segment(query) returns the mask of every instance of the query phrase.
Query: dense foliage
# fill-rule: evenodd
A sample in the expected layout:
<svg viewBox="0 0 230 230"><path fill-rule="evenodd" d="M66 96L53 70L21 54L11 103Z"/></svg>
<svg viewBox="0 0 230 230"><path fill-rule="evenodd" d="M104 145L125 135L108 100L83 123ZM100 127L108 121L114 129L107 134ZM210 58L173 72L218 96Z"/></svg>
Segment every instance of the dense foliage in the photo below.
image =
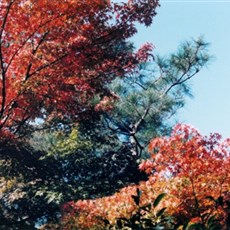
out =
<svg viewBox="0 0 230 230"><path fill-rule="evenodd" d="M126 77L122 79L115 79L110 86L113 91L118 97L115 103L113 110L103 116L109 131L114 135L118 136L123 144L130 146L132 154L138 158L146 154L149 142L153 137L170 133L171 126L169 120L173 125L173 115L184 105L186 96L191 96L191 91L189 85L189 80L196 75L203 68L209 63L210 57L207 50L208 45L201 37L196 40L188 41L181 43L176 52L164 57L157 54L154 60L140 64L135 73L131 73Z"/></svg>
<svg viewBox="0 0 230 230"><path fill-rule="evenodd" d="M0 217L1 229L30 229L45 224L43 228L85 229L90 228L103 229L107 228L122 229L128 227L132 229L159 228L172 229L184 224L184 219L190 225L195 219L202 230L214 223L226 227L229 220L229 173L226 168L229 163L228 142L220 144L218 134L205 139L196 131L186 126L176 127L171 137L154 139L150 142L153 137L169 134L173 115L184 105L185 97L191 93L188 81L198 73L210 60L207 50L207 43L200 39L183 43L175 53L163 58L152 53L153 45L146 43L137 51L129 40L137 31L137 22L149 27L159 5L158 0L130 0L125 2L101 0L51 0L0 0ZM56 223L61 216L61 226ZM148 159L139 164L143 158ZM149 178L145 172L152 174ZM49 226L46 222L55 223ZM217 192L217 185L221 187Z"/></svg>
<svg viewBox="0 0 230 230"><path fill-rule="evenodd" d="M81 185L86 183L86 194L94 195L100 191L94 191L94 187L90 185L99 174L99 182L108 175L120 170L109 161L115 153L106 153L111 157L101 159L90 148L96 143L84 137L78 138L78 125L83 118L85 124L96 117L98 104L106 98L113 102L113 95L108 85L115 77L122 77L135 70L138 64L146 61L152 46L148 45L137 51L131 50L125 42L137 32L136 27L138 23L148 26L152 23L156 8L159 4L157 0L145 1L128 1L124 3L112 3L102 0L67 1L3 0L0 3L0 139L1 178L0 205L1 212L0 217L1 225L10 228L24 228L25 224L33 226L37 222L57 218L59 211L59 204L72 198L76 199L84 196ZM35 129L42 131L33 135L53 136L58 141L53 144L48 142L37 144L40 146L48 144L45 149L39 148L31 144L30 136ZM55 130L61 131L60 136L56 135ZM87 126L81 125L81 129L88 129ZM106 163L106 174L103 167Z"/></svg>
<svg viewBox="0 0 230 230"><path fill-rule="evenodd" d="M61 2L57 0L52 1L44 0L39 1L33 0L2 0L0 4L0 69L1 73L0 90L0 123L1 139L23 135L19 131L28 132L27 128L37 118L48 121L59 118L71 118L77 120L82 116L86 116L91 107L90 99L96 95L102 97L110 94L106 84L115 78L133 70L136 64L145 60L151 47L134 52L118 49L119 44L123 43L137 32L136 22L142 23L147 26L151 24L158 2L157 0L145 1L129 1L125 3L110 3L104 0L93 1L89 0L79 1L66 0Z"/></svg>
<svg viewBox="0 0 230 230"><path fill-rule="evenodd" d="M212 134L208 137L204 137L196 130L190 126L182 125L177 125L173 131L170 137L164 137L153 139L148 147L151 152L151 158L144 161L139 166L141 170L145 170L150 175L148 181L124 188L113 195L99 199L78 201L75 203L69 203L63 206L64 213L62 221L66 229L72 229L73 225L80 229L105 229L106 225L114 226L114 224L120 225L122 221L129 222L136 218L139 208L142 207L142 215L146 216L140 223L140 216L133 222L143 227L138 229L146 229L142 226L147 220L151 221L155 220L155 224L170 224L171 227L165 229L176 229L183 225L185 229L229 229L230 211L230 173L229 169L230 159L230 139L221 142L220 134ZM159 193L161 197L167 195L156 209L155 200L159 200ZM163 213L168 217L167 221L162 217ZM158 223L157 216L162 218ZM136 189L138 193L136 196Z"/></svg>

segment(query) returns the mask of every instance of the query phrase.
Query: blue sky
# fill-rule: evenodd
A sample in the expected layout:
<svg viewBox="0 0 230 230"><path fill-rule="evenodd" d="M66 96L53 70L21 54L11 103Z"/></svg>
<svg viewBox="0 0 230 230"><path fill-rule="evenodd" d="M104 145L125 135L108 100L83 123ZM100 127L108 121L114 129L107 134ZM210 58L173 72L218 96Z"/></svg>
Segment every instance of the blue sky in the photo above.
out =
<svg viewBox="0 0 230 230"><path fill-rule="evenodd" d="M210 43L210 53L215 57L208 67L200 72L191 82L192 91L194 96L194 99L187 99L186 105L178 114L179 120L184 123L190 124L197 128L202 134L207 135L212 132L218 132L225 138L230 137L230 1L196 0L161 0L161 7L156 11L158 12L153 24L149 29L141 28L139 32L134 39L136 47L150 40L155 46L155 52L161 55L166 55L177 50L178 45L185 40L193 38L197 38L202 34L206 41Z"/></svg>

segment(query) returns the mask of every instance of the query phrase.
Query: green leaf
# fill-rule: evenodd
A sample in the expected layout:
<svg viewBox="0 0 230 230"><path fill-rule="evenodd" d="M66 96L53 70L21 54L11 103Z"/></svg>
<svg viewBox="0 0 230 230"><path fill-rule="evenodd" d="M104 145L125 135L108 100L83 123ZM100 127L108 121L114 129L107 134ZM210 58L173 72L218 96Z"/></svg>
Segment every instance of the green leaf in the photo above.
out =
<svg viewBox="0 0 230 230"><path fill-rule="evenodd" d="M217 230L221 229L221 225L220 224L216 218L216 215L212 215L208 220L207 222L208 228L208 229L213 230Z"/></svg>
<svg viewBox="0 0 230 230"><path fill-rule="evenodd" d="M204 230L205 228L205 226L203 224L199 223L195 223L190 225L189 224L189 229L192 230Z"/></svg>
<svg viewBox="0 0 230 230"><path fill-rule="evenodd" d="M186 230L190 221L191 220L187 220L187 222L186 220L183 226L183 230Z"/></svg>
<svg viewBox="0 0 230 230"><path fill-rule="evenodd" d="M117 220L123 221L128 223L130 221L128 219L124 218L120 218Z"/></svg>
<svg viewBox="0 0 230 230"><path fill-rule="evenodd" d="M208 220L207 222L208 226L214 221L215 221L216 216L214 215L212 215Z"/></svg>
<svg viewBox="0 0 230 230"><path fill-rule="evenodd" d="M159 195L158 196L155 200L153 205L155 206L153 207L157 207L158 205L161 201L167 194L165 193L163 193Z"/></svg>
<svg viewBox="0 0 230 230"><path fill-rule="evenodd" d="M53 194L49 196L47 202L48 204L54 201L56 197L55 194Z"/></svg>
<svg viewBox="0 0 230 230"><path fill-rule="evenodd" d="M103 223L104 221L105 226L111 225L110 224L110 222L106 219L102 219Z"/></svg>
<svg viewBox="0 0 230 230"><path fill-rule="evenodd" d="M162 215L167 208L165 207L163 208L156 213L156 216L159 217Z"/></svg>
<svg viewBox="0 0 230 230"><path fill-rule="evenodd" d="M137 221L140 222L141 216L141 214L139 212L137 213L130 218L130 222L132 223L136 223Z"/></svg>
<svg viewBox="0 0 230 230"><path fill-rule="evenodd" d="M142 193L140 189L138 187L136 191L137 191L137 196L140 197Z"/></svg>
<svg viewBox="0 0 230 230"><path fill-rule="evenodd" d="M131 196L137 206L139 206L140 201L140 197L138 196L133 195Z"/></svg>
<svg viewBox="0 0 230 230"><path fill-rule="evenodd" d="M138 187L136 191L137 192L137 196L133 195L131 196L133 199L136 205L139 206L140 202L141 191L140 191Z"/></svg>
<svg viewBox="0 0 230 230"><path fill-rule="evenodd" d="M122 223L121 219L118 219L117 221L117 225L119 229L122 229Z"/></svg>
<svg viewBox="0 0 230 230"><path fill-rule="evenodd" d="M150 202L149 204L141 207L141 209L146 211L149 212L150 211L152 206Z"/></svg>
<svg viewBox="0 0 230 230"><path fill-rule="evenodd" d="M35 196L43 196L44 195L44 191L39 190L39 192L38 190L35 194Z"/></svg>

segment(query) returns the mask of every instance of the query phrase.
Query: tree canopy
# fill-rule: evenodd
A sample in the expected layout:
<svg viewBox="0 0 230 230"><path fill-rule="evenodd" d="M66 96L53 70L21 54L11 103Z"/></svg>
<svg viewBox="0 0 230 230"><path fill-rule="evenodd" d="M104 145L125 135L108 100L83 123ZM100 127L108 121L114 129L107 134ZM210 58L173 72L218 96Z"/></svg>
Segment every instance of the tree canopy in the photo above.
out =
<svg viewBox="0 0 230 230"><path fill-rule="evenodd" d="M113 91L118 97L115 103L113 110L105 116L105 120L110 131L123 138L123 143L130 146L133 155L139 157L147 153L147 147L150 140L155 136L169 134L171 126L169 124L176 112L184 105L186 96L191 96L191 89L189 84L189 80L199 73L209 62L211 57L208 52L208 44L201 37L196 40L188 41L181 43L177 51L165 57L156 54L154 60L139 64L135 72L122 79L115 79L110 86Z"/></svg>
<svg viewBox="0 0 230 230"><path fill-rule="evenodd" d="M0 7L0 67L1 73L0 96L0 124L1 138L18 136L20 131L25 131L27 126L37 119L48 120L59 117L70 117L77 120L91 108L90 100L94 94L103 95L109 94L106 84L116 77L124 75L126 72L130 72L137 63L146 58L146 51L134 53L117 49L117 45L134 35L137 31L136 22L142 23L147 26L151 24L158 2L157 0L145 1L129 1L125 3L112 3L103 0L93 1L74 1L70 0L62 1L8 0L2 0Z"/></svg>
<svg viewBox="0 0 230 230"><path fill-rule="evenodd" d="M61 197L67 182L76 184L83 173L77 171L82 167L84 172L92 166L91 162L95 163L107 161L96 158L93 151L89 151L90 141L77 137L77 133L65 133L58 139L55 147L51 145L52 149L48 148L46 152L38 149L34 150L29 144L30 133L38 128L52 131L68 121L75 125L82 120L92 120L97 112L97 106L106 96L112 101L113 95L108 85L113 79L125 77L127 73L134 71L137 65L146 60L151 49L149 45L136 51L128 48L126 41L137 32L137 24L139 23L149 26L152 22L159 4L157 0L139 1L134 0L119 3L102 0L89 1L67 0L63 1L33 0L1 0L0 5L0 123L1 189L0 197L1 222L9 227L21 224L33 225L40 218L48 218L56 215L60 200L55 198ZM70 190L66 189L65 199L70 199L73 193L77 196L72 184ZM91 181L92 174L83 176ZM97 167L91 167L92 172L96 172ZM94 101L95 97L99 98L95 105ZM89 162L84 160L88 158ZM79 162L83 163L84 167Z"/></svg>
<svg viewBox="0 0 230 230"><path fill-rule="evenodd" d="M57 227L86 229L94 226L123 229L122 227L144 226L172 228L176 224L182 225L181 216L188 221L192 218L199 218L199 224L206 227L210 216L205 219L202 215L209 211L226 221L229 217L227 207L227 196L228 171L219 169L220 165L229 165L228 149L229 141L220 144L218 134L205 139L195 130L187 126L177 126L169 137L172 126L171 118L185 104L185 97L191 95L189 81L209 63L208 44L201 38L182 43L177 51L164 58L153 53L154 46L148 42L137 50L129 40L137 31L137 24L151 25L159 4L158 0L129 0L124 2L104 0L38 0L0 0L0 221L3 229L27 229L50 222L59 223ZM213 204L202 201L208 193L200 192L204 186L206 190L221 184L221 190L213 190L209 197ZM164 217L166 208L158 205L165 196L166 192L170 192L166 220ZM222 199L221 207L224 211L215 209L218 199ZM152 217L151 221L145 218L147 213ZM211 179L210 172L217 170ZM191 205L191 214L187 211ZM214 214L211 220L216 220ZM57 225L51 225L52 230ZM225 179L219 177L218 173Z"/></svg>

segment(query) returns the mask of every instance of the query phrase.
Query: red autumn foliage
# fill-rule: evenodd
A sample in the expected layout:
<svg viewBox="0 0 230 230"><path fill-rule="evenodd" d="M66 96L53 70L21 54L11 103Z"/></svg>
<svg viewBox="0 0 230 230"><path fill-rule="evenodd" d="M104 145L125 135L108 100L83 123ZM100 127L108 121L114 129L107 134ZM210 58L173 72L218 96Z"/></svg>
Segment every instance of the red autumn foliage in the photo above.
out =
<svg viewBox="0 0 230 230"><path fill-rule="evenodd" d="M115 223L118 218L130 218L132 214L136 212L138 207L133 200L132 196L136 195L137 185L132 185L126 187L122 189L118 192L111 196L104 197L93 200L80 200L75 203L74 202L70 202L62 206L63 214L62 222L64 230L69 230L74 228L81 229L105 229L104 222L103 220L108 220L111 225ZM148 182L141 182L138 187L142 192L140 203L141 206L153 201L157 196L160 191L159 188L155 188ZM162 204L157 210L152 210L155 212L161 208L162 208Z"/></svg>
<svg viewBox="0 0 230 230"><path fill-rule="evenodd" d="M207 217L214 214L220 218L224 224L229 214L228 208L225 204L230 201L230 151L230 139L221 142L221 136L218 134L212 134L208 137L204 137L196 130L190 126L178 124L173 131L171 137L159 138L152 140L149 146L149 150L151 153L151 164L146 165L144 162L140 165L140 170L147 170L148 174L152 168L152 174L149 180L157 181L161 180L170 181L170 194L181 201L178 206L173 212L173 215L177 217L181 222L184 219L196 218L197 216L203 222L207 221ZM219 205L215 202L219 199L223 200L222 205ZM224 230L226 226L223 225Z"/></svg>
<svg viewBox="0 0 230 230"><path fill-rule="evenodd" d="M116 77L125 75L126 71L131 71L140 60L146 57L146 52L135 53L117 49L118 45L136 33L136 22L150 25L158 4L158 0L144 1L129 1L125 3L114 3L104 0L67 0L63 1L55 0L2 0L0 4L0 69L1 73L0 84L0 136L14 136L25 125L38 118L47 119L66 116L75 118L86 112L90 105L89 101L96 93L102 97L108 95L106 84Z"/></svg>
<svg viewBox="0 0 230 230"><path fill-rule="evenodd" d="M145 171L150 175L148 181L142 182L138 185L129 186L123 189L111 196L93 200L86 200L64 205L63 223L67 230L76 225L80 229L90 229L97 226L97 229L103 229L103 223L100 219L107 219L113 225L118 218L130 218L138 208L132 198L135 193L137 186L142 192L140 205L146 205L152 203L158 194L163 193L168 194L159 207L167 207L167 214L172 216L177 224L182 225L188 220L190 225L195 223L199 223L203 226L208 226L211 218L217 219L221 225L221 229L227 229L227 225L230 218L230 138L222 142L220 134L211 134L209 137L203 136L195 129L190 126L178 124L174 129L170 137L161 137L152 140L149 146L149 150L151 154L150 159L143 161L140 165L140 169Z"/></svg>

